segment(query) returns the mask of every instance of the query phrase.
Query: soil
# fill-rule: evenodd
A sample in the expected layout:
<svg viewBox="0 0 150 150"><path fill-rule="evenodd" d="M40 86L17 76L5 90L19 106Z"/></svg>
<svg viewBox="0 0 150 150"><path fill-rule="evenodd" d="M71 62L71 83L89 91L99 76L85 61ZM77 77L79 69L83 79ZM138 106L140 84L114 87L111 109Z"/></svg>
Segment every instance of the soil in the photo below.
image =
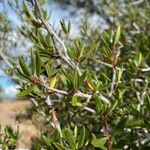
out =
<svg viewBox="0 0 150 150"><path fill-rule="evenodd" d="M34 139L38 138L38 130L34 124L33 123L32 119L28 118L24 119L24 121L19 122L16 120L16 116L19 114L23 114L24 113L26 109L31 107L31 103L28 101L16 101L12 102L0 102L0 123L2 130L3 130L6 125L11 125L11 127L16 131L19 126L19 131L21 134L21 136L18 142L17 147L18 148L28 149L31 148L32 143Z"/></svg>

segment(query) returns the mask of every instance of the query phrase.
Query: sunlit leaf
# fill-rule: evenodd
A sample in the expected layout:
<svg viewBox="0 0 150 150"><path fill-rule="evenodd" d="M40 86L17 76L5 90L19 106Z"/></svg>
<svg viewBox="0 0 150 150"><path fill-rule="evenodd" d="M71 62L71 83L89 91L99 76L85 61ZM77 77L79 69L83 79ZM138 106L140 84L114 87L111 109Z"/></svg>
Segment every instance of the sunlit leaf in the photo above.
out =
<svg viewBox="0 0 150 150"><path fill-rule="evenodd" d="M27 95L33 91L35 87L36 86L29 86L28 88L24 90L17 94L17 97L23 97Z"/></svg>

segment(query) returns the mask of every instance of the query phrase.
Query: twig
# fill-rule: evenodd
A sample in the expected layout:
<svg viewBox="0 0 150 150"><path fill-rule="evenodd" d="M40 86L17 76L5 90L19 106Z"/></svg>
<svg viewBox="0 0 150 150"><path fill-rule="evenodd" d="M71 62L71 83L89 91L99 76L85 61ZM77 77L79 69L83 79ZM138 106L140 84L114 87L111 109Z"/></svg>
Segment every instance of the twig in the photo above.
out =
<svg viewBox="0 0 150 150"><path fill-rule="evenodd" d="M136 82L145 82L145 80L138 78L132 78L131 81ZM147 81L148 81L148 80L147 79Z"/></svg>
<svg viewBox="0 0 150 150"><path fill-rule="evenodd" d="M150 71L150 67L146 68L142 68L138 69L141 70L143 72L149 72Z"/></svg>
<svg viewBox="0 0 150 150"><path fill-rule="evenodd" d="M60 134L61 137L63 137L62 132L61 130L59 121L58 121L56 113L54 107L52 107L51 101L49 96L48 96L45 101L50 109L50 111L49 111L51 115L51 121L52 122L50 122L52 126L56 128ZM48 118L45 116L47 116L44 111L42 111L38 109L36 110L43 116L47 118L46 119L48 120L46 121L50 121L50 118ZM32 97L31 100L32 102L35 106L36 107L38 108L39 106L39 105Z"/></svg>
<svg viewBox="0 0 150 150"><path fill-rule="evenodd" d="M110 102L106 97L101 94L99 94L99 97L101 100L109 105L112 104Z"/></svg>
<svg viewBox="0 0 150 150"><path fill-rule="evenodd" d="M84 109L90 112L95 114L97 112L95 110L90 108L86 106L85 105Z"/></svg>
<svg viewBox="0 0 150 150"><path fill-rule="evenodd" d="M59 94L69 96L69 93L66 91L61 90L54 88L53 88L49 86L42 80L37 77L38 76L33 75L30 79L32 83L33 82L35 84L40 85L49 91L52 91ZM89 103L89 102L92 97L92 95L86 94L79 91L77 91L77 92L73 94L73 96L82 97L82 98L86 98L88 100L85 102ZM95 93L99 94L100 99L107 103L108 104L110 104L109 100L104 96L103 95L98 93L98 92Z"/></svg>
<svg viewBox="0 0 150 150"><path fill-rule="evenodd" d="M51 37L53 42L53 46L56 52L56 55L58 55L57 57L60 57L59 54L59 50L58 50L53 34ZM60 64L61 66L61 63L59 59L56 59L57 62L59 66Z"/></svg>
<svg viewBox="0 0 150 150"><path fill-rule="evenodd" d="M52 117L52 122L54 123L55 127L58 131L60 133L60 137L63 138L63 136L60 125L59 120L58 120L56 112L54 108L52 108L51 110L50 108L50 112Z"/></svg>
<svg viewBox="0 0 150 150"><path fill-rule="evenodd" d="M42 84L42 86L46 88L48 90L55 92L59 94L65 95L69 95L69 93L65 91L53 88L52 88L45 84ZM87 101L89 104L89 102L92 97L92 95L81 93L83 92L78 91L77 93L74 93L74 96L85 98L87 99L86 103ZM99 94L100 99L105 102L105 103L110 104L110 102L106 97L101 94Z"/></svg>
<svg viewBox="0 0 150 150"><path fill-rule="evenodd" d="M67 52L67 48L65 44L61 39L56 33L53 29L50 24L48 24L44 19L43 21L42 14L42 10L37 0L34 0L35 4L36 5L39 12L40 17L40 21L41 20L44 27L51 36L53 35L60 44L62 47L64 52L64 56L62 53L63 52L58 51L61 56L61 57L67 64L73 68L78 70L78 71L81 76L81 72L80 70L70 58Z"/></svg>
<svg viewBox="0 0 150 150"><path fill-rule="evenodd" d="M120 50L119 49L115 49L115 46L114 49L112 51L112 59L113 73L112 82L110 91L108 95L110 96L108 97L112 97L113 91L114 93L114 88L116 83L116 79L117 71L116 66L118 59L118 58L120 54Z"/></svg>
<svg viewBox="0 0 150 150"><path fill-rule="evenodd" d="M64 59L64 63L65 62L71 67L74 69L77 69L80 75L81 75L81 71L80 70L74 63L74 61L73 63L67 53L67 49L64 43L58 36L52 28L47 22L42 19L40 20L42 21L45 28L48 32L50 35L54 35L54 36L61 45L64 51L65 56L61 53L63 52L58 51L62 59L63 61Z"/></svg>
<svg viewBox="0 0 150 150"><path fill-rule="evenodd" d="M112 142L110 137L109 136L108 122L108 116L106 115L104 115L103 126L105 136L108 138L106 144L107 142L107 150L112 150Z"/></svg>
<svg viewBox="0 0 150 150"><path fill-rule="evenodd" d="M45 84L41 84L41 86L42 86L46 89L50 91L56 92L56 93L64 95L70 95L65 91L61 90L50 87L49 86Z"/></svg>
<svg viewBox="0 0 150 150"><path fill-rule="evenodd" d="M98 60L94 58L95 61L103 65L107 66L111 68L113 68L113 66L112 65L102 61Z"/></svg>

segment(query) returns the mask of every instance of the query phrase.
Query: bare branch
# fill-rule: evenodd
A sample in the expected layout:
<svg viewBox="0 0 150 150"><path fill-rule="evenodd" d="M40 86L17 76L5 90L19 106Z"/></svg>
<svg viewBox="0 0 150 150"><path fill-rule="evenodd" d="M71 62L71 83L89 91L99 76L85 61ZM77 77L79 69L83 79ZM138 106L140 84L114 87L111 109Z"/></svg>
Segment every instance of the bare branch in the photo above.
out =
<svg viewBox="0 0 150 150"><path fill-rule="evenodd" d="M138 69L141 70L143 72L149 72L150 71L150 67L146 68L142 68Z"/></svg>
<svg viewBox="0 0 150 150"><path fill-rule="evenodd" d="M103 65L107 66L111 68L114 67L112 65L102 61L98 60L94 58L95 61Z"/></svg>
<svg viewBox="0 0 150 150"><path fill-rule="evenodd" d="M85 106L84 109L92 113L96 113L96 111L90 108Z"/></svg>
<svg viewBox="0 0 150 150"><path fill-rule="evenodd" d="M113 73L111 87L109 94L109 98L110 96L111 98L114 91L114 88L116 83L116 79L117 71L116 64L118 60L119 54L120 56L120 52L119 48L116 50L112 50L112 59Z"/></svg>
<svg viewBox="0 0 150 150"><path fill-rule="evenodd" d="M109 105L112 104L110 102L106 97L101 94L99 94L99 97L101 100Z"/></svg>

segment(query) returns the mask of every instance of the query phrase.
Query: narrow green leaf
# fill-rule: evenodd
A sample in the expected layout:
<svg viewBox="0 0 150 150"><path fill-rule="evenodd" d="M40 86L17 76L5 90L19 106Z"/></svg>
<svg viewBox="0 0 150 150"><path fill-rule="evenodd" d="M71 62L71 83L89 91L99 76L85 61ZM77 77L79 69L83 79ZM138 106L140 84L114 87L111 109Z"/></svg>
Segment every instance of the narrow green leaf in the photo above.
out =
<svg viewBox="0 0 150 150"><path fill-rule="evenodd" d="M19 68L18 67L15 71L16 75L23 79L27 79L28 75L27 77L24 73L21 72Z"/></svg>
<svg viewBox="0 0 150 150"><path fill-rule="evenodd" d="M91 47L91 48L86 50L85 52L84 50L84 54L81 59L83 60L87 59L93 55L96 51L99 46L100 43L94 43Z"/></svg>
<svg viewBox="0 0 150 150"><path fill-rule="evenodd" d="M114 45L115 45L119 42L121 31L121 26L119 25L117 29L116 35L115 36Z"/></svg>
<svg viewBox="0 0 150 150"><path fill-rule="evenodd" d="M97 139L95 134L93 132L92 135L93 140Z"/></svg>
<svg viewBox="0 0 150 150"><path fill-rule="evenodd" d="M109 38L109 42L112 44L114 41L114 30L113 32L112 30ZM114 45L115 45L115 44L114 43Z"/></svg>
<svg viewBox="0 0 150 150"><path fill-rule="evenodd" d="M22 70L26 76L31 76L31 72L30 71L23 58L21 56L19 59L19 63Z"/></svg>
<svg viewBox="0 0 150 150"><path fill-rule="evenodd" d="M49 147L53 147L51 146L52 140L48 138L44 135L43 134L41 138L48 148Z"/></svg>
<svg viewBox="0 0 150 150"><path fill-rule="evenodd" d="M48 12L46 11L44 11L43 16L44 19L46 20L48 17Z"/></svg>
<svg viewBox="0 0 150 150"><path fill-rule="evenodd" d="M115 127L113 130L111 135L114 136L121 135L122 132L123 134L123 130L125 127L126 123L128 119L129 118L125 117L124 118L123 117Z"/></svg>
<svg viewBox="0 0 150 150"><path fill-rule="evenodd" d="M134 119L132 120L128 120L126 124L126 127L129 128L142 127L143 123L144 125L143 119Z"/></svg>
<svg viewBox="0 0 150 150"><path fill-rule="evenodd" d="M36 73L39 78L41 71L41 61L38 51L36 54Z"/></svg>
<svg viewBox="0 0 150 150"><path fill-rule="evenodd" d="M80 132L80 134L78 138L78 147L81 148L84 146L85 136L85 128L84 125Z"/></svg>
<svg viewBox="0 0 150 150"><path fill-rule="evenodd" d="M134 63L137 67L140 66L140 65L142 61L142 54L141 53L137 53L134 60Z"/></svg>
<svg viewBox="0 0 150 150"><path fill-rule="evenodd" d="M39 88L35 86L33 93L34 93L39 96L42 97L46 96L45 95Z"/></svg>
<svg viewBox="0 0 150 150"><path fill-rule="evenodd" d="M104 138L94 139L92 140L92 144L94 147L101 148L103 150L107 150L104 146L107 140L107 138L106 137L102 137Z"/></svg>
<svg viewBox="0 0 150 150"><path fill-rule="evenodd" d="M74 88L77 89L79 88L79 81L80 79L79 74L77 70L75 70L73 82Z"/></svg>
<svg viewBox="0 0 150 150"><path fill-rule="evenodd" d="M51 68L49 63L48 62L45 66L47 74L50 79L51 76Z"/></svg>
<svg viewBox="0 0 150 150"><path fill-rule="evenodd" d="M121 80L123 72L122 68L119 68L117 78L118 76L117 80L117 82L118 84L120 80Z"/></svg>
<svg viewBox="0 0 150 150"><path fill-rule="evenodd" d="M45 35L43 34L41 30L38 30L38 38L44 49L48 47L48 46Z"/></svg>
<svg viewBox="0 0 150 150"><path fill-rule="evenodd" d="M71 23L72 22L68 21L68 33L70 33L71 27Z"/></svg>
<svg viewBox="0 0 150 150"><path fill-rule="evenodd" d="M60 22L62 29L66 35L68 33L66 25L64 20L61 20Z"/></svg>
<svg viewBox="0 0 150 150"><path fill-rule="evenodd" d="M37 144L33 143L32 146L32 150L41 150L42 149L40 144ZM54 150L53 148L52 150Z"/></svg>
<svg viewBox="0 0 150 150"><path fill-rule="evenodd" d="M33 15L29 9L29 8L25 1L23 1L23 9L25 13L27 16L27 17L32 18L33 18Z"/></svg>
<svg viewBox="0 0 150 150"><path fill-rule="evenodd" d="M59 143L53 143L53 144L57 150L72 150L68 148L67 148L61 144Z"/></svg>
<svg viewBox="0 0 150 150"><path fill-rule="evenodd" d="M76 106L81 107L83 105L79 102L78 97L74 96L73 96L71 102L72 106Z"/></svg>
<svg viewBox="0 0 150 150"><path fill-rule="evenodd" d="M36 86L31 86L26 89L17 94L17 97L23 97L27 95L33 91L35 87Z"/></svg>
<svg viewBox="0 0 150 150"><path fill-rule="evenodd" d="M118 103L118 101L116 99L115 101L109 109L107 113L107 115L111 114L112 111L117 107Z"/></svg>
<svg viewBox="0 0 150 150"><path fill-rule="evenodd" d="M35 74L35 65L36 61L35 63L36 59L35 61L35 55L32 50L30 51L31 55L31 70L32 74Z"/></svg>
<svg viewBox="0 0 150 150"><path fill-rule="evenodd" d="M93 97L96 107L96 111L99 112L102 110L102 103L99 97L97 96L99 95L94 95L94 97Z"/></svg>
<svg viewBox="0 0 150 150"><path fill-rule="evenodd" d="M78 129L76 125L74 129L74 133L75 139L77 137Z"/></svg>
<svg viewBox="0 0 150 150"><path fill-rule="evenodd" d="M70 147L72 150L76 150L75 139L75 138L71 132L70 130L66 129L63 131L63 135L65 139L68 143Z"/></svg>

